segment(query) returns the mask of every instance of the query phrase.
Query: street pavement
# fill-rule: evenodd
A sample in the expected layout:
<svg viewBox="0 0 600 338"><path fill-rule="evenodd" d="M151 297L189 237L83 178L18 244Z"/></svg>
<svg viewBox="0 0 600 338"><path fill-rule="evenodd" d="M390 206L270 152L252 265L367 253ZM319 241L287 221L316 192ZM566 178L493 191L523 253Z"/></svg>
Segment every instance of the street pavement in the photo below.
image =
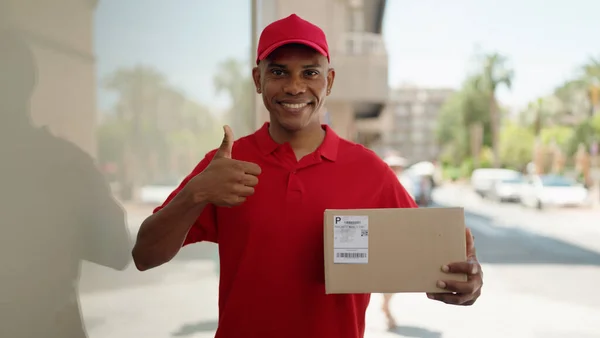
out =
<svg viewBox="0 0 600 338"><path fill-rule="evenodd" d="M465 208L467 226L472 229L485 276L483 295L475 305L470 307L451 306L429 300L422 294L398 294L393 297L391 306L399 327L388 331L380 308L382 295L374 295L368 311L366 338L401 337L426 338L492 338L496 337L531 338L585 338L600 337L600 294L596 290L600 275L600 220L597 210L551 210L539 212L512 205L501 205L484 201L473 195L467 187L449 186L436 190L435 199L438 206L460 206ZM116 272L84 262L80 284L80 301L89 338L170 337L185 337L194 338L213 337L217 319L217 292L218 280L215 267L216 245L204 243L187 247L171 262L161 267L140 273L131 265L125 272ZM131 231L134 236L143 218L150 212L150 208L128 207Z"/></svg>
<svg viewBox="0 0 600 338"><path fill-rule="evenodd" d="M552 208L541 210L527 208L515 203L497 203L480 198L466 185L449 185L435 192L435 200L445 206L462 206L474 216L492 219L493 223L483 222L484 226L477 228L481 231L493 236L505 234L509 229L522 230L527 233L547 236L551 238L558 238L572 244L593 250L600 250L600 208ZM471 226L479 226L482 222L477 222Z"/></svg>

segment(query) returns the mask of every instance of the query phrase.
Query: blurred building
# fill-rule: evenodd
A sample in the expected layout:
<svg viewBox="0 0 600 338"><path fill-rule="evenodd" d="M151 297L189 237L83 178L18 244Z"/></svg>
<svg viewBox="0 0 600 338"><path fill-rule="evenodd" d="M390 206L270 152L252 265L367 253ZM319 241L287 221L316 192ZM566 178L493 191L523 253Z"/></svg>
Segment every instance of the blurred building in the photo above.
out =
<svg viewBox="0 0 600 338"><path fill-rule="evenodd" d="M400 154L411 162L435 160L439 156L440 146L435 137L437 117L444 103L455 91L451 89L439 88L402 87L391 91L389 103L381 117L368 125L365 123L359 126L359 129L372 131L373 134L380 132L377 138L372 138L372 146L382 152L393 151Z"/></svg>
<svg viewBox="0 0 600 338"><path fill-rule="evenodd" d="M20 36L32 50L36 64L37 82L30 104L30 113L35 126L46 126L55 135L72 142L94 157L96 152L95 139L96 106L95 97L95 60L93 50L93 18L96 2L91 0L59 0L53 1L33 0L29 1L13 0L0 0L0 24L17 30Z"/></svg>
<svg viewBox="0 0 600 338"><path fill-rule="evenodd" d="M322 28L327 35L330 48L332 65L336 70L336 78L332 92L327 101L326 111L328 111L331 125L340 136L352 140L357 140L356 122L362 120L376 119L381 113L388 98L388 59L382 35L382 24L386 0L308 0L302 1L280 0L256 0L255 19L256 29L254 39L254 47L263 28L270 23L294 13ZM268 114L260 99L256 101L256 127L262 125L268 118Z"/></svg>

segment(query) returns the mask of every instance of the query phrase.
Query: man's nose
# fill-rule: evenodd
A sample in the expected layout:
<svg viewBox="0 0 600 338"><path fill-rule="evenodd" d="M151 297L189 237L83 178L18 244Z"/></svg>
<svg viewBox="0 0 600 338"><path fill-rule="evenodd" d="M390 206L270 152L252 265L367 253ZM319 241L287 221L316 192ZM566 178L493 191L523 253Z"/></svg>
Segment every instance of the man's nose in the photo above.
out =
<svg viewBox="0 0 600 338"><path fill-rule="evenodd" d="M303 93L306 92L306 84L303 78L299 76L290 76L288 81L285 83L284 88L283 87L285 93L289 95L298 95Z"/></svg>

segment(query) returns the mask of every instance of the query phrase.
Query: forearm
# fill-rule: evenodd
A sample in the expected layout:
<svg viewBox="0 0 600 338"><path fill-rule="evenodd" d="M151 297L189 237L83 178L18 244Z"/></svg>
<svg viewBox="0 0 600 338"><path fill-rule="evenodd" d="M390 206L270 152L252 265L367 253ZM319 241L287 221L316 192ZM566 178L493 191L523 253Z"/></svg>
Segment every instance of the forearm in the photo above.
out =
<svg viewBox="0 0 600 338"><path fill-rule="evenodd" d="M132 254L136 267L141 271L147 270L161 265L169 261L179 252L188 232L202 212L207 202L193 202L183 191L162 209L147 218L141 225Z"/></svg>

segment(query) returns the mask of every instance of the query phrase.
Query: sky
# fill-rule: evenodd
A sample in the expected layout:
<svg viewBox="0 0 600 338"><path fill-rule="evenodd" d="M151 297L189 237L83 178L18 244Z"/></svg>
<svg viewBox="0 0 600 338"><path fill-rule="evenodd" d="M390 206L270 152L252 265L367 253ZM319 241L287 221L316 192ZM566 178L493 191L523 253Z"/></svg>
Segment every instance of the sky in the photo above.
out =
<svg viewBox="0 0 600 338"><path fill-rule="evenodd" d="M384 24L384 37L390 60L390 82L392 86L405 82L428 86L441 86L458 87L464 79L477 46L484 51L496 51L507 56L515 72L514 84L511 91L502 90L499 97L505 105L520 107L537 97L550 94L554 88L575 75L579 67L593 56L600 57L600 0L505 0L498 2L487 0L461 0L449 1L427 0L414 1L404 0L388 0Z"/></svg>
<svg viewBox="0 0 600 338"><path fill-rule="evenodd" d="M505 0L501 2L486 0L458 0L452 1L430 0L387 0L383 31L383 35L389 55L389 80L392 87L406 83L430 87L449 87L458 88L465 77L477 48L487 52L497 51L507 56L516 74L511 91L504 89L498 94L502 103L515 109L540 96L549 94L554 88L575 75L578 68L592 56L600 57L600 19L600 0ZM97 58L99 85L99 110L109 111L114 103L114 96L101 89L101 80L116 69L140 64L151 65L165 74L171 84L187 93L190 97L211 107L225 109L230 102L225 95L216 95L213 86L213 78L217 71L219 62L229 58L236 58L250 63L250 0L201 1L197 0L104 0L99 2L95 17L95 49Z"/></svg>
<svg viewBox="0 0 600 338"><path fill-rule="evenodd" d="M121 67L131 67L137 64L150 65L165 74L171 84L199 102L222 108L226 107L230 100L224 95L216 96L213 86L213 78L220 62L232 58L249 61L250 49L250 1L236 0L204 1L200 0L104 0L99 2L95 15L95 51L97 58L97 75L100 88L102 79ZM99 110L108 111L114 103L114 96L100 89L99 95Z"/></svg>

